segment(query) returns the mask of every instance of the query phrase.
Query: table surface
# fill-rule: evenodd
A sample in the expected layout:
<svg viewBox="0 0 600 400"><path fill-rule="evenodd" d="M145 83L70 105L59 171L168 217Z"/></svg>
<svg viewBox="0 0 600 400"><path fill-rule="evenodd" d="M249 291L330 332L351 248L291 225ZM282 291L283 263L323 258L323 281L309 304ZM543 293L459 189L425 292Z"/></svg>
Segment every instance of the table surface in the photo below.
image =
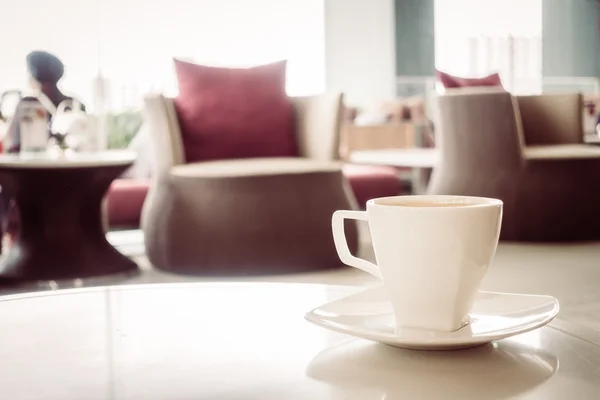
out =
<svg viewBox="0 0 600 400"><path fill-rule="evenodd" d="M115 150L110 151L79 153L67 153L63 155L59 155L55 153L34 153L0 154L0 168L79 168L128 165L134 162L136 158L135 153L129 151Z"/></svg>
<svg viewBox="0 0 600 400"><path fill-rule="evenodd" d="M385 165L399 167L424 168L430 168L434 167L438 164L440 155L438 149L432 148L412 148L402 149L397 149L367 150L355 151L349 154L349 160L354 163L366 164Z"/></svg>
<svg viewBox="0 0 600 400"><path fill-rule="evenodd" d="M584 143L593 144L598 145L596 144L600 144L600 137L599 135L594 133L590 134L589 133L584 135Z"/></svg>
<svg viewBox="0 0 600 400"><path fill-rule="evenodd" d="M303 319L304 313L321 304L362 289L316 285L244 283L216 283L126 286L51 292L29 295L17 295L0 298L0 385L4 398L14 400L34 399L40 400L239 399L376 399L380 400L411 399L596 399L600 390L600 335L557 320L550 326L509 339L467 350L440 352L422 352L398 349L331 332L310 324Z"/></svg>

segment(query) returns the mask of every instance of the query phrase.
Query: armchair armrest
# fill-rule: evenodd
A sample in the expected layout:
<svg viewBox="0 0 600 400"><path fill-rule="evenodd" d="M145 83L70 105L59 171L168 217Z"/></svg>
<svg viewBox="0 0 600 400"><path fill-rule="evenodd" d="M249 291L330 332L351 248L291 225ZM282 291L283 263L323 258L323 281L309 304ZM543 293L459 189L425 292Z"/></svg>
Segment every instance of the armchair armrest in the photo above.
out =
<svg viewBox="0 0 600 400"><path fill-rule="evenodd" d="M521 117L526 145L544 145L577 144L583 143L583 99L581 94L575 93L565 94L547 94L531 96L517 96L516 101Z"/></svg>
<svg viewBox="0 0 600 400"><path fill-rule="evenodd" d="M151 148L154 150L155 176L159 179L168 175L170 170L173 166L185 164L185 159L181 137L181 133L174 105L173 100L160 95L149 95L144 98L145 104L145 119L147 126L149 138L152 144Z"/></svg>
<svg viewBox="0 0 600 400"><path fill-rule="evenodd" d="M339 141L341 124L343 95L339 93L328 94L305 97L295 97L291 99L296 112L297 122L297 134L299 150L301 156L318 160L335 160L339 159Z"/></svg>
<svg viewBox="0 0 600 400"><path fill-rule="evenodd" d="M585 159L600 159L600 147L581 144L567 144L563 145L528 146L524 148L524 158L527 160L562 160Z"/></svg>

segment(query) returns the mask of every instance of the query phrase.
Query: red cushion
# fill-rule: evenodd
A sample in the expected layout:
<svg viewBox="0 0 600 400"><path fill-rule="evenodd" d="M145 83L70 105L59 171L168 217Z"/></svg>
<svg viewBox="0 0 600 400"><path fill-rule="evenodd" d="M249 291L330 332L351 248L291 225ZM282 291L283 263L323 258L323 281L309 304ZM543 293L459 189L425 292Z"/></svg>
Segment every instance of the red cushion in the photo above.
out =
<svg viewBox="0 0 600 400"><path fill-rule="evenodd" d="M147 195L150 184L150 179L118 179L113 182L108 191L107 196L107 214L109 227L113 228L118 227L139 227L143 204Z"/></svg>
<svg viewBox="0 0 600 400"><path fill-rule="evenodd" d="M179 89L179 93L175 100L187 162L210 160L261 157L298 156L293 106L285 91L286 61L249 68L220 68L206 66L175 60L175 66Z"/></svg>
<svg viewBox="0 0 600 400"><path fill-rule="evenodd" d="M361 208L365 207L367 201L373 198L400 195L403 190L403 186L398 175L398 170L394 167L351 164L345 164L343 167L343 172L350 184Z"/></svg>
<svg viewBox="0 0 600 400"><path fill-rule="evenodd" d="M483 77L475 78L467 78L454 76L444 72L436 70L437 77L446 89L451 88L476 87L483 87L487 86L494 87L503 87L500 77L498 73L491 74L487 76Z"/></svg>

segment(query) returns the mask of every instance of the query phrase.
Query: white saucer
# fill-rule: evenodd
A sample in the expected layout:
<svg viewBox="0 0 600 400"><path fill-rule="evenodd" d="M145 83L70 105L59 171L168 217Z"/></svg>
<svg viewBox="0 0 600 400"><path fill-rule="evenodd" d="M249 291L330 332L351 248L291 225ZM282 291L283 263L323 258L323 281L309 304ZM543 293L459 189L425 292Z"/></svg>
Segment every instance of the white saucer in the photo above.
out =
<svg viewBox="0 0 600 400"><path fill-rule="evenodd" d="M326 304L307 313L305 317L309 322L334 331L402 348L429 350L441 350L473 347L533 330L548 324L557 314L559 310L558 300L551 296L498 293L479 291L470 318L470 323L457 331L449 332L403 328L396 331L392 309L383 286L377 286Z"/></svg>

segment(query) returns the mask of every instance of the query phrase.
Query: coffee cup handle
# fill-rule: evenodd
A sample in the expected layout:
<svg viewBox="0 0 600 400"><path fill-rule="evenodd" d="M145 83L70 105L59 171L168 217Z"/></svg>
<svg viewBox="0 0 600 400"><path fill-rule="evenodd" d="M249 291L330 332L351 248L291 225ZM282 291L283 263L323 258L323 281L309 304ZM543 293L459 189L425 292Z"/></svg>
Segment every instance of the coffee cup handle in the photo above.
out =
<svg viewBox="0 0 600 400"><path fill-rule="evenodd" d="M353 256L350 252L345 234L344 223L344 219L351 219L368 221L368 217L366 211L357 211L339 210L334 212L332 219L332 229L336 250L341 261L345 264L362 270L380 279L381 279L381 273L379 267L372 263L363 259Z"/></svg>

